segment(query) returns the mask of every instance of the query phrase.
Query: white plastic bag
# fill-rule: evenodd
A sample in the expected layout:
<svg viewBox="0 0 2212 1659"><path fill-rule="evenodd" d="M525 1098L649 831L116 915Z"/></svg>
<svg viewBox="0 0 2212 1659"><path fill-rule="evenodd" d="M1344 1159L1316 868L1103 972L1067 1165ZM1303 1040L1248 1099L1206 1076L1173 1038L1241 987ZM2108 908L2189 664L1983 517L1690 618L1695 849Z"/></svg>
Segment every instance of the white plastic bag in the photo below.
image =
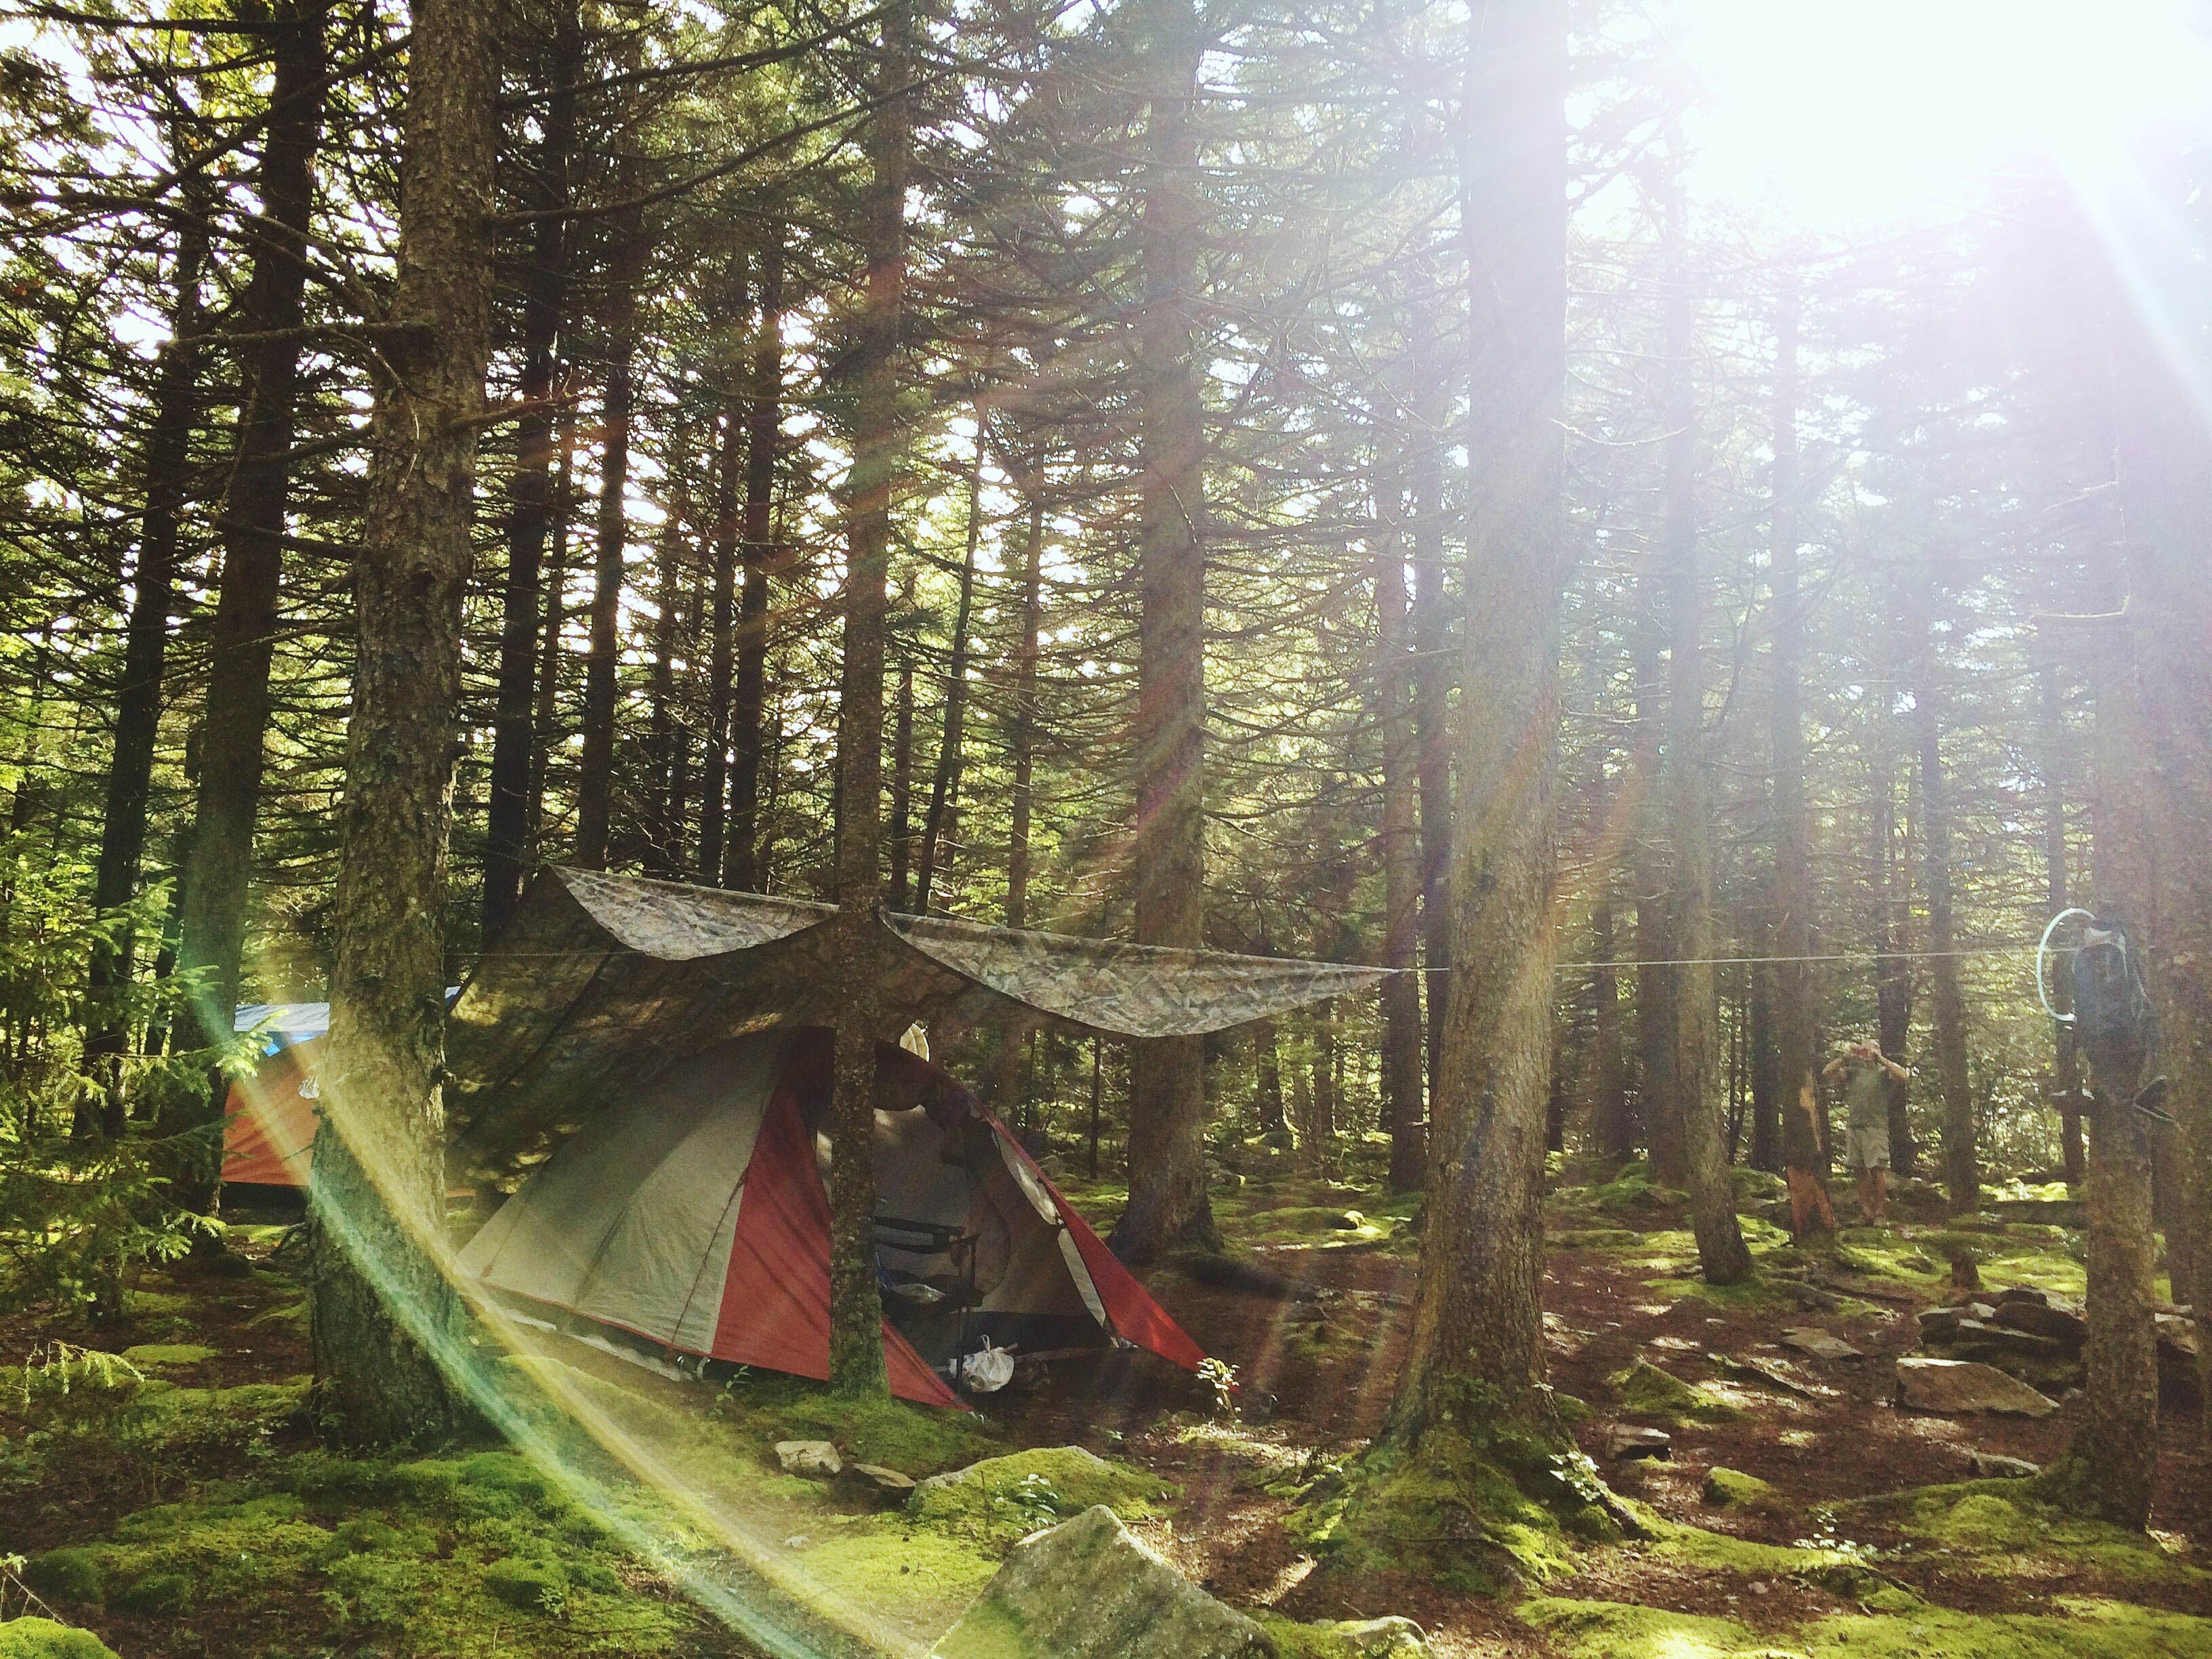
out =
<svg viewBox="0 0 2212 1659"><path fill-rule="evenodd" d="M963 1359L961 1367L963 1382L967 1389L975 1393L992 1393L1003 1388L1012 1380L1014 1371L1014 1360L1011 1350L994 1346L987 1340L980 1348Z"/></svg>

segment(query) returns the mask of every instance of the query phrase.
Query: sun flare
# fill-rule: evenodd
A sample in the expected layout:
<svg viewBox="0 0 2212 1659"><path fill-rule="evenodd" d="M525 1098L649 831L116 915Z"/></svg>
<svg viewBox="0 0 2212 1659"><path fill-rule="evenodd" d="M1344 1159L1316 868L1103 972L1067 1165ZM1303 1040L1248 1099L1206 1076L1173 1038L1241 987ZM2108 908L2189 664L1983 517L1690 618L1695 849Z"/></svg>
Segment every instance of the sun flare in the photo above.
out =
<svg viewBox="0 0 2212 1659"><path fill-rule="evenodd" d="M2098 165L2152 126L2200 123L2212 113L2212 57L2201 9L2176 0L1680 0L1675 12L1681 61L1705 95L1686 123L1698 158L1698 188L1710 198L1759 204L1812 227L1838 227L1926 216L1971 193L1980 181L2014 167L2055 163L2072 173Z"/></svg>

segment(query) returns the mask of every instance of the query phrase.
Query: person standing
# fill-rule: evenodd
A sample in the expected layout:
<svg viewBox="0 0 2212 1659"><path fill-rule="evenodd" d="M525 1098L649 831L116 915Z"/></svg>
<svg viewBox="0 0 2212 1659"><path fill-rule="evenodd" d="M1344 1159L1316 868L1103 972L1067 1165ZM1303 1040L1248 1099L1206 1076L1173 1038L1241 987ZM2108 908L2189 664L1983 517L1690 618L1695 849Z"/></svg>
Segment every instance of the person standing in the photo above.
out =
<svg viewBox="0 0 2212 1659"><path fill-rule="evenodd" d="M1911 1073L1883 1054L1876 1041L1854 1042L1828 1063L1822 1075L1830 1083L1845 1078L1846 1130L1845 1164L1856 1175L1861 1218L1867 1225L1879 1224L1884 1215L1891 1159L1886 1076L1905 1080Z"/></svg>

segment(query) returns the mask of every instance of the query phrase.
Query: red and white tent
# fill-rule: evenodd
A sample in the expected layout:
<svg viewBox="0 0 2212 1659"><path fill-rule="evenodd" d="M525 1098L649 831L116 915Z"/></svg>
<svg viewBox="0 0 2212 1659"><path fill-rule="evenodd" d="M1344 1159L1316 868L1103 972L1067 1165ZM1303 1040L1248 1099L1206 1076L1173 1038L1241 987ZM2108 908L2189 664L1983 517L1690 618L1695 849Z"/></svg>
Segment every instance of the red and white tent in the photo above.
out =
<svg viewBox="0 0 2212 1659"><path fill-rule="evenodd" d="M221 1179L228 1185L304 1188L307 1183L312 1144L317 1129L315 1066L330 1019L327 1003L244 1006L236 1011L234 1028L240 1032L259 1031L264 1036L255 1072L232 1081L226 1099L225 1146Z"/></svg>
<svg viewBox="0 0 2212 1659"><path fill-rule="evenodd" d="M830 1089L830 1033L815 1028L763 1032L726 1041L665 1068L641 1089L614 1091L473 1237L460 1253L463 1270L502 1298L617 1328L667 1351L822 1379L829 1374L830 1249L826 1138L817 1135ZM985 1340L1038 1358L1126 1343L1194 1370L1205 1355L1121 1265L1015 1139L948 1076L888 1043L880 1047L876 1146L878 1267L885 1291L884 1352L892 1391L914 1401L957 1404L944 1374Z"/></svg>

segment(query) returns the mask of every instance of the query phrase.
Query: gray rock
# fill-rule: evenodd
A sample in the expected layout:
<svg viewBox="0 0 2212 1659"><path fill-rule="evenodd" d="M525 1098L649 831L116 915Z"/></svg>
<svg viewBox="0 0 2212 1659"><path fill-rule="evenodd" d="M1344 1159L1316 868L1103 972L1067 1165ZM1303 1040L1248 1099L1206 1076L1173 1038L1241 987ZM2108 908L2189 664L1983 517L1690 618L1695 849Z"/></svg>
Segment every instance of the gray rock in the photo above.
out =
<svg viewBox="0 0 2212 1659"><path fill-rule="evenodd" d="M1969 1472L1977 1479L2023 1479L2033 1477L2042 1472L2041 1466L2029 1461L2005 1455L1977 1450L1968 1453Z"/></svg>
<svg viewBox="0 0 2212 1659"><path fill-rule="evenodd" d="M790 1440L775 1443L775 1450L783 1472L808 1479L828 1480L839 1474L843 1466L832 1443L817 1440Z"/></svg>
<svg viewBox="0 0 2212 1659"><path fill-rule="evenodd" d="M1671 1460L1671 1437L1663 1431L1626 1425L1616 1425L1608 1432L1607 1439L1607 1455L1615 1461Z"/></svg>
<svg viewBox="0 0 2212 1659"><path fill-rule="evenodd" d="M915 1480L902 1473L885 1467L869 1463L856 1463L845 1466L839 1479L842 1486L854 1493L888 1505L903 1504L915 1488Z"/></svg>
<svg viewBox="0 0 2212 1659"><path fill-rule="evenodd" d="M2036 1300L2015 1298L2008 1293L2000 1298L1992 1323L1996 1327L2035 1336L2075 1350L2086 1342L2088 1328L2082 1315L2048 1299Z"/></svg>
<svg viewBox="0 0 2212 1659"><path fill-rule="evenodd" d="M1980 1412L2041 1418L2057 1410L2057 1402L1995 1367L1976 1362L1908 1355L1897 1362L1895 1400L1900 1407L1946 1415Z"/></svg>
<svg viewBox="0 0 2212 1659"><path fill-rule="evenodd" d="M1784 1347L1826 1361L1849 1361L1864 1358L1862 1351L1831 1334L1814 1328L1794 1328L1784 1331L1778 1340Z"/></svg>
<svg viewBox="0 0 2212 1659"><path fill-rule="evenodd" d="M1199 1589L1125 1528L1110 1509L1100 1505L1019 1542L978 1598L932 1650L933 1659L1267 1659L1273 1646L1255 1623Z"/></svg>

